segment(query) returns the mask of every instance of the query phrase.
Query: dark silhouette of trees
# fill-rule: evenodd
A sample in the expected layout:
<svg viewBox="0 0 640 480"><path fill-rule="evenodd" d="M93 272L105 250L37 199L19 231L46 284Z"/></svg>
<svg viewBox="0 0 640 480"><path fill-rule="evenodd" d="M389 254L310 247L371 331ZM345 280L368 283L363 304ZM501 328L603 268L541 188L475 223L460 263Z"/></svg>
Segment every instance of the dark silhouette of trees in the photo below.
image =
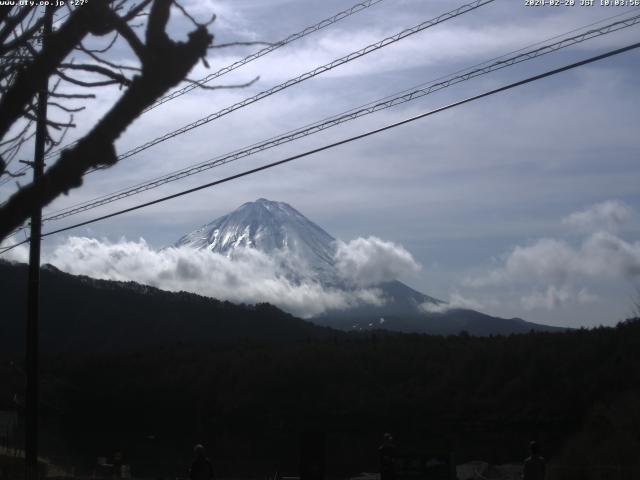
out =
<svg viewBox="0 0 640 480"><path fill-rule="evenodd" d="M49 103L55 116L66 115L65 120L47 118L47 142L49 150L62 142L65 131L73 126L73 113L81 109L76 103L94 97L94 93L68 91L68 86L92 89L109 85L119 85L124 93L85 136L62 151L57 162L48 169L39 181L23 186L0 207L0 241L29 218L34 210L48 204L58 196L80 186L84 174L91 169L109 167L118 161L113 143L143 111L171 88L180 83L199 60L204 59L213 39L205 24L199 24L173 0L142 0L133 3L126 0L91 0L69 10L61 25L43 41L42 32L47 17L54 14L55 7L1 6L0 12L0 177L9 174L8 167L32 136L36 115L37 93L45 81L49 81ZM176 6L195 26L185 43L172 40L166 32L172 5ZM117 39L123 39L138 60L138 66L121 65L108 59L108 52ZM109 40L105 48L89 48L86 41L106 36ZM144 39L137 34L135 22L141 22L144 27Z"/></svg>
<svg viewBox="0 0 640 480"><path fill-rule="evenodd" d="M237 305L185 292L168 292L130 282L114 282L70 275L47 265L41 269L41 297L42 313L40 325L40 341L43 352L127 351L145 346L158 346L176 342L193 343L228 343L249 340L276 342L325 338L330 338L339 332L298 319L268 304ZM2 308L0 319L0 351L18 353L24 349L24 326L19 320L24 317L27 280L27 269L25 264L11 264L0 260L0 301Z"/></svg>
<svg viewBox="0 0 640 480"><path fill-rule="evenodd" d="M244 455L260 455L275 459L286 437L296 442L300 432L320 431L346 443L330 454L354 472L377 467L377 448L381 434L391 430L403 448L415 443L419 451L454 451L458 462L479 458L498 463L520 461L530 439L540 440L545 458L555 464L575 465L579 458L590 458L593 465L639 466L637 462L637 405L640 398L640 358L636 352L640 333L640 324L637 320L612 328L490 337L408 335L379 332L375 343L369 335L340 335L338 343L332 338L316 338L310 344L302 335L285 342L268 339L204 344L172 344L129 352L56 354L47 361L48 387L42 395L53 405L44 412L51 418L60 418L64 437L87 456L95 454L102 442L132 441L153 431L171 459L173 445L189 445L195 441L211 442L225 437L223 459L247 459ZM370 447L364 452L359 452L357 437ZM252 454L254 438L259 446ZM614 441L618 449L606 447ZM287 452L294 459L295 449Z"/></svg>
<svg viewBox="0 0 640 480"><path fill-rule="evenodd" d="M521 461L529 440L538 440L550 465L565 465L573 472L577 466L640 468L637 456L640 395L640 319L629 320L614 327L482 337L465 334L438 336L384 332L347 333L314 326L267 305L239 306L182 292L171 293L135 284L75 277L46 266L42 272L43 293L42 344L43 360L42 409L45 452L92 459L117 447L131 454L134 471L151 475L170 472L183 476L191 445L200 441L212 446L221 475L270 471L269 461L286 459L292 473L297 467L299 434L306 432L327 433L327 469L354 473L378 467L377 449L383 432L392 432L402 447L416 445L419 452L451 450L459 462L478 458L497 463ZM11 381L10 360L20 367L23 331L12 327L22 314L26 267L0 262L0 289L4 315L0 317L0 397ZM184 447L187 459L179 458Z"/></svg>
<svg viewBox="0 0 640 480"><path fill-rule="evenodd" d="M212 446L214 464L220 467L220 476L274 472L278 460L283 472L296 472L301 432L327 433L327 471L353 473L378 468L378 448L383 432L391 432L403 448L415 445L418 452L454 451L457 463L479 458L495 463L522 461L529 440L540 441L541 453L558 472L556 478L589 478L582 471L604 472L612 467L639 470L640 422L640 319L631 319L613 327L481 337L465 334L442 336L377 332L347 333L319 327L286 314L271 305L239 306L183 292L173 293L135 284L76 277L45 266L42 272L43 295L42 340L43 365L42 386L43 452L89 460L119 447L127 451L136 474L184 476L191 445L200 441ZM15 319L23 315L26 266L0 262L0 399L22 396L14 365L22 369L22 329L17 329Z"/></svg>

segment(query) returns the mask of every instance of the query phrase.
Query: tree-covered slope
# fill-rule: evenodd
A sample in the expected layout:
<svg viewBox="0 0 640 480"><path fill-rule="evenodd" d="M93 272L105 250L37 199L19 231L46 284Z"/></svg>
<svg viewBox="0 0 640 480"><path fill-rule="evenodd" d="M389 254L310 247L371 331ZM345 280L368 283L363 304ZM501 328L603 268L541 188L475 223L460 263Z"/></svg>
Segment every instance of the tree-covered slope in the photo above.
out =
<svg viewBox="0 0 640 480"><path fill-rule="evenodd" d="M216 343L245 339L280 341L333 336L336 332L296 318L268 304L251 306L237 305L184 292L172 293L130 282L105 281L67 274L47 265L41 269L41 340L43 351L119 351L156 345L182 343ZM22 351L24 342L27 272L26 265L0 262L0 348L5 351Z"/></svg>

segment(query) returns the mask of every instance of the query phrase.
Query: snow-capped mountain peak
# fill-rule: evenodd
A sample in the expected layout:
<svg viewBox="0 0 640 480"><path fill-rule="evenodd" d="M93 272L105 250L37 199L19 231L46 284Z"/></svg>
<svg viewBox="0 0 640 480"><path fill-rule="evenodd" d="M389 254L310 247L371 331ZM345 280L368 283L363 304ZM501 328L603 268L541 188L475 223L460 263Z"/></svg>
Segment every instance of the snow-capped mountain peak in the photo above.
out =
<svg viewBox="0 0 640 480"><path fill-rule="evenodd" d="M254 249L272 258L278 266L274 275L281 275L291 284L320 286L331 294L346 296L354 300L345 307L335 309L327 308L324 313L313 316L315 323L345 329L358 329L379 328L383 324L385 329L414 332L441 333L456 333L462 330L481 335L492 333L518 332L548 327L525 322L519 319L501 319L463 308L446 308L446 303L415 290L397 280L389 279L362 288L345 277L344 267L339 260L341 249L345 244L338 242L328 233L287 203L261 199L244 204L235 210L181 237L173 246L200 249L231 257L246 253L246 249ZM429 304L441 307L441 311L429 311L422 307Z"/></svg>
<svg viewBox="0 0 640 480"><path fill-rule="evenodd" d="M173 246L177 247L186 246L198 249L204 249L227 256L232 255L235 250L242 248L254 248L269 255L280 252L296 257L315 273L322 276L326 280L333 276L335 248L335 239L320 227L309 220L297 210L286 203L261 198L255 201L246 203L235 210L181 237Z"/></svg>

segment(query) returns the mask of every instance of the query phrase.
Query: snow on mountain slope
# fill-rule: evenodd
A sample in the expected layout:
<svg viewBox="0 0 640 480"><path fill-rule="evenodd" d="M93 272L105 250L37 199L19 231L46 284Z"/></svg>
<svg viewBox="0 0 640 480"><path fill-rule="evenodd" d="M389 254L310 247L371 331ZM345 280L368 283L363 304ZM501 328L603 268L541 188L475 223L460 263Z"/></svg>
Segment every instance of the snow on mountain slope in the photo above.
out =
<svg viewBox="0 0 640 480"><path fill-rule="evenodd" d="M336 248L336 240L329 234L288 204L281 202L271 201L262 198L256 201L246 203L237 209L181 237L173 246L177 247L186 246L198 249L204 249L227 256L232 256L235 249L242 248L254 248L270 255L287 255L289 267L292 276L299 277L301 273L310 273L312 277L324 283L335 284L338 280L334 265L334 259Z"/></svg>
<svg viewBox="0 0 640 480"><path fill-rule="evenodd" d="M343 265L337 261L339 246L335 238L288 204L262 198L252 202L245 203L237 209L181 237L173 246L178 247L186 246L201 250L205 250L231 257L241 248L254 248L278 259L290 280L299 282L307 279L327 287L349 290L355 287L346 277ZM420 304L428 303L439 304L443 302L411 289L393 278L388 278L384 281L373 285L380 299L369 307L377 310L381 303L388 307L383 312L394 311L408 311L417 312ZM356 256L362 256L362 252L357 252Z"/></svg>
<svg viewBox="0 0 640 480"><path fill-rule="evenodd" d="M402 268L414 262L410 254L400 247L378 239L359 239L355 242L354 261L345 262L345 249L350 248L347 244L340 242L288 204L262 198L245 204L235 210L181 237L173 246L178 247L185 246L201 250L205 250L231 257L241 248L254 248L278 260L289 279L298 282L310 280L324 286L348 290L356 287L351 277L363 258L377 255L376 261L380 263L400 263ZM385 302L402 304L441 303L437 300L410 289L396 280L384 268L386 279L368 284L383 293ZM363 275L375 278L373 268L362 268ZM375 253L365 252L360 248L366 246L371 246Z"/></svg>
<svg viewBox="0 0 640 480"><path fill-rule="evenodd" d="M412 289L394 278L393 272L401 272L404 267L416 265L410 254L400 246L373 237L356 239L348 244L340 242L288 204L262 199L246 203L237 209L181 237L173 246L207 250L234 259L248 248L257 250L276 260L287 279L300 285L311 282L317 287L346 295L352 300L339 309L323 309L313 316L313 322L343 329L383 328L400 331L445 334L456 333L461 330L480 335L517 333L531 330L547 330L551 327L529 323L519 319L502 319L464 308L447 308L446 303ZM363 276L376 279L368 283L356 282L352 277L356 270ZM423 307L428 304L445 307L435 313ZM373 266L362 259L373 255L376 259ZM382 279L376 272L376 262L385 274ZM388 266L393 263L401 266L396 270Z"/></svg>

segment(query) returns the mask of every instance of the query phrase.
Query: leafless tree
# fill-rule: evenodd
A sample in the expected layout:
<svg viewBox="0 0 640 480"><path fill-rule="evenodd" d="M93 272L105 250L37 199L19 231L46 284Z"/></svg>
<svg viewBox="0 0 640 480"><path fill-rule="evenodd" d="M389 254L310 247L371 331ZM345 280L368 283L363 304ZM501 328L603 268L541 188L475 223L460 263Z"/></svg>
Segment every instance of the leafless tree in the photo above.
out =
<svg viewBox="0 0 640 480"><path fill-rule="evenodd" d="M50 114L46 120L47 131L46 142L49 151L61 143L67 130L74 126L73 114L85 107L81 104L95 97L93 89L111 85L119 85L123 93L102 118L81 138L62 151L57 161L48 168L40 180L21 186L0 208L0 241L27 220L35 209L44 207L57 197L82 184L83 175L90 169L109 167L118 161L113 143L142 112L170 89L186 79L189 72L200 59L204 60L213 40L206 24L197 23L175 0L98 0L80 1L81 5L39 8L26 6L0 6L0 179L16 173L15 162L34 134L37 111L37 94L44 82L48 82ZM173 5L195 25L185 42L174 41L168 36L167 27ZM124 65L109 58L108 53L116 42L124 42L138 60L136 66ZM46 16L55 14L58 18L55 29L42 41ZM104 47L95 48L96 38L103 38ZM140 28L145 35L137 34Z"/></svg>

